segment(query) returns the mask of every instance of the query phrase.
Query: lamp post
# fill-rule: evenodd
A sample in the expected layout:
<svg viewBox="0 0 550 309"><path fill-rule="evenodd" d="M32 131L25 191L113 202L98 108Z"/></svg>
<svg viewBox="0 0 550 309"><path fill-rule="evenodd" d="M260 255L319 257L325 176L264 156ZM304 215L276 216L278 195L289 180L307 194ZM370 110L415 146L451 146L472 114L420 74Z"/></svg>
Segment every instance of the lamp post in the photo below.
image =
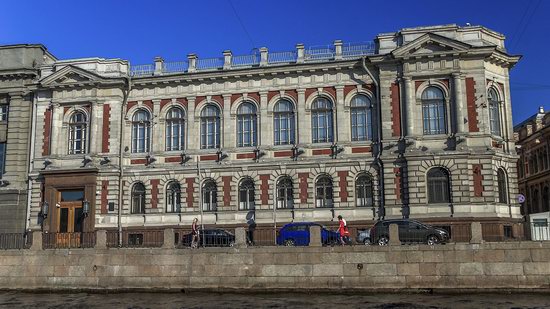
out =
<svg viewBox="0 0 550 309"><path fill-rule="evenodd" d="M88 215L90 211L90 202L86 200L85 199L82 203L83 213L84 218L86 218Z"/></svg>

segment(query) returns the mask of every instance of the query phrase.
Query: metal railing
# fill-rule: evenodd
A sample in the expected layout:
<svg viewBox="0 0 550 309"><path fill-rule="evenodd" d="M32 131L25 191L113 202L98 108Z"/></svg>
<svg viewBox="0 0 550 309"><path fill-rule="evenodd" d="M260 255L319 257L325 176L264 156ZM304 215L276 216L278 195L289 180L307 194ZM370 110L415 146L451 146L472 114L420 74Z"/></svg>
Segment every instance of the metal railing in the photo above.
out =
<svg viewBox="0 0 550 309"><path fill-rule="evenodd" d="M287 63L285 64L295 63L297 60L297 52L295 51L284 51L282 52L272 52L268 53L268 64L278 64Z"/></svg>
<svg viewBox="0 0 550 309"><path fill-rule="evenodd" d="M237 68L242 68L251 67L259 65L260 61L260 57L259 54L253 54L251 55L245 55L233 56L231 66Z"/></svg>
<svg viewBox="0 0 550 309"><path fill-rule="evenodd" d="M162 247L164 242L164 230L158 229L152 230L128 230L122 231L122 235L121 248L149 248ZM114 248L119 247L119 232L115 230L107 231L107 248Z"/></svg>
<svg viewBox="0 0 550 309"><path fill-rule="evenodd" d="M162 73L173 73L186 72L188 69L189 65L188 61L182 61L178 62L169 62L163 63L163 69Z"/></svg>
<svg viewBox="0 0 550 309"><path fill-rule="evenodd" d="M42 238L43 249L85 248L91 248L95 247L96 240L96 236L95 232L77 232L75 233L42 233L43 239Z"/></svg>
<svg viewBox="0 0 550 309"><path fill-rule="evenodd" d="M334 60L337 56L341 56L342 59L349 60L369 55L374 55L376 52L374 42L362 42L360 43L348 43L342 44L341 54L337 55L336 50L334 45L314 46L303 49L303 62L321 62ZM130 66L130 76L137 77L151 76L159 74L186 73L190 71L190 66L189 61L180 61L178 62L163 62L160 72L155 72L155 64L149 64ZM267 52L267 65L277 65L298 63L298 50L291 51ZM259 66L260 63L261 53L253 53L255 54L231 56L230 68L247 68ZM203 71L220 70L224 69L225 58L223 57L201 59L197 57L194 69L197 71Z"/></svg>
<svg viewBox="0 0 550 309"><path fill-rule="evenodd" d="M197 59L196 69L200 71L215 70L219 70L223 69L224 62L224 58L206 58L204 59Z"/></svg>
<svg viewBox="0 0 550 309"><path fill-rule="evenodd" d="M142 65L130 66L130 75L136 77L153 75L154 71L154 65L150 64L146 64Z"/></svg>
<svg viewBox="0 0 550 309"><path fill-rule="evenodd" d="M342 58L347 59L359 58L366 55L373 55L375 52L375 46L374 42L365 42L361 43L347 43L343 44L342 49Z"/></svg>
<svg viewBox="0 0 550 309"><path fill-rule="evenodd" d="M32 233L2 233L0 236L0 250L17 249L29 249L32 244Z"/></svg>

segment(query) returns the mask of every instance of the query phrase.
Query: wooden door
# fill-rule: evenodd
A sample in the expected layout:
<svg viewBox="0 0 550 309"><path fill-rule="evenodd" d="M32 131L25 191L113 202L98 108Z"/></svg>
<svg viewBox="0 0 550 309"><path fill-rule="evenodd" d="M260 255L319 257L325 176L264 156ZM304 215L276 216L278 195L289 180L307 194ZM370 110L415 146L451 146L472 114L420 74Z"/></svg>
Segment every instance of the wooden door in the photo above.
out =
<svg viewBox="0 0 550 309"><path fill-rule="evenodd" d="M58 247L80 247L81 238L80 238L83 231L83 219L84 219L82 206L82 202L80 197L81 193L83 198L83 190L73 190L69 191L59 191L59 206L57 210L57 220L58 224L57 228L56 241ZM74 195L76 200L71 200Z"/></svg>

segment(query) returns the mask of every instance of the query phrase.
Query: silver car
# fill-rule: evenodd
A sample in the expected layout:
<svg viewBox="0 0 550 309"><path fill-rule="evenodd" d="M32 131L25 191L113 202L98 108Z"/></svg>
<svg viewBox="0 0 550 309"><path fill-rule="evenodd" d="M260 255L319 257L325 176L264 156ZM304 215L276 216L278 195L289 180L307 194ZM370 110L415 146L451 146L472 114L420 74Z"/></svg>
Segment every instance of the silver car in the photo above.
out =
<svg viewBox="0 0 550 309"><path fill-rule="evenodd" d="M368 245L366 246L371 245L370 233L370 229L358 229L357 232L356 242L361 244Z"/></svg>

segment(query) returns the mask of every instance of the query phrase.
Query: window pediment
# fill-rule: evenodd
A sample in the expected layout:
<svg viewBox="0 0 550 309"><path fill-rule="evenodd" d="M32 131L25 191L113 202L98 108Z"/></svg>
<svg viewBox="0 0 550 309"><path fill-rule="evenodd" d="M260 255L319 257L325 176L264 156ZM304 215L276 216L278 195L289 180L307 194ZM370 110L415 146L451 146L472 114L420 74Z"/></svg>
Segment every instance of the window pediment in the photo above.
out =
<svg viewBox="0 0 550 309"><path fill-rule="evenodd" d="M411 56L416 56L436 54L442 54L462 52L469 50L471 45L452 39L431 33L428 33L394 50L391 54L396 58L405 58Z"/></svg>

